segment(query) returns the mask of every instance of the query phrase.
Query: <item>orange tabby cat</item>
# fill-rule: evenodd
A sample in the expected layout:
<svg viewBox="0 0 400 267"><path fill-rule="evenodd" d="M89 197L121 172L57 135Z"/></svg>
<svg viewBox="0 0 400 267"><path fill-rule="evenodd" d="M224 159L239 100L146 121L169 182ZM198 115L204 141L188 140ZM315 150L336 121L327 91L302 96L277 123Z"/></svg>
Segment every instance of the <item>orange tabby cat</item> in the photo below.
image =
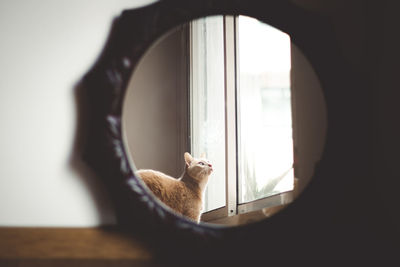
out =
<svg viewBox="0 0 400 267"><path fill-rule="evenodd" d="M184 155L185 163L186 163L185 170L181 177L177 179L158 171L150 170L142 170L136 171L152 192L163 202L178 213L183 215L199 223L202 210L202 206L203 195L210 175L213 170L211 164L205 159L201 159L193 158L187 151Z"/></svg>

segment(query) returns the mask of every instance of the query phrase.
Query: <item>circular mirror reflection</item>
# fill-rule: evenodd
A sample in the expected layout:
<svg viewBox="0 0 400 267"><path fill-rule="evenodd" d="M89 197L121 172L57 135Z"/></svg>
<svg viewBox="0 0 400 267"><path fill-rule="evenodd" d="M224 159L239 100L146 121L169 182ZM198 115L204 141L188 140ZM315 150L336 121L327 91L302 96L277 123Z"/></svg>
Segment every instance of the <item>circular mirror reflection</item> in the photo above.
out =
<svg viewBox="0 0 400 267"><path fill-rule="evenodd" d="M202 18L173 29L158 40L149 48L136 67L128 85L123 105L122 124L125 145L131 165L155 196L175 212L199 223L209 223L231 226L240 225L268 218L281 210L294 200L307 184L313 175L315 164L321 157L326 133L326 110L322 91L316 75L307 59L291 41L288 34L250 17L221 15Z"/></svg>

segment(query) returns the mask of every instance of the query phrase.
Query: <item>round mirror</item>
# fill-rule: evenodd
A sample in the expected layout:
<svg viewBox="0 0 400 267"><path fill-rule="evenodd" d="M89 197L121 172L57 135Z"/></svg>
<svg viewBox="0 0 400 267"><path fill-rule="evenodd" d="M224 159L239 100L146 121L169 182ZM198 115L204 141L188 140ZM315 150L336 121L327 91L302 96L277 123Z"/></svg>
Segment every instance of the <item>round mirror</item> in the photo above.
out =
<svg viewBox="0 0 400 267"><path fill-rule="evenodd" d="M304 54L292 43L289 35L275 28L250 17L221 15L201 18L175 28L157 40L147 51L136 66L127 87L122 110L122 134L131 167L147 186L155 197L165 204L165 208L195 222L234 226L241 225L265 219L280 211L296 198L313 176L314 168L322 154L327 126L325 101L318 78Z"/></svg>

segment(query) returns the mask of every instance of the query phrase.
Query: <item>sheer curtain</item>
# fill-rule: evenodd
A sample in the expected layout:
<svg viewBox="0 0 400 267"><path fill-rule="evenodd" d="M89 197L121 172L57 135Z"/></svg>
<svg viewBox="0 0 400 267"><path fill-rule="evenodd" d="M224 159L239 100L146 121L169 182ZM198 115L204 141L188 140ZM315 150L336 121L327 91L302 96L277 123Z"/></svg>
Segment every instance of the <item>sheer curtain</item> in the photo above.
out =
<svg viewBox="0 0 400 267"><path fill-rule="evenodd" d="M293 186L293 150L290 83L290 70L291 66L290 53L290 39L288 35L274 28L249 17L238 16L238 35L237 39L238 47L238 112L238 135L239 155L238 159L239 181L239 204L291 190Z"/></svg>
<svg viewBox="0 0 400 267"><path fill-rule="evenodd" d="M199 157L204 153L206 158L210 160L213 165L214 170L210 178L205 194L205 204L204 211L208 211L225 206L226 202L225 191L226 193L225 180L225 120L224 97L225 85L224 76L224 41L223 16L214 16L201 19L191 22L191 114L191 144L192 152L195 157Z"/></svg>

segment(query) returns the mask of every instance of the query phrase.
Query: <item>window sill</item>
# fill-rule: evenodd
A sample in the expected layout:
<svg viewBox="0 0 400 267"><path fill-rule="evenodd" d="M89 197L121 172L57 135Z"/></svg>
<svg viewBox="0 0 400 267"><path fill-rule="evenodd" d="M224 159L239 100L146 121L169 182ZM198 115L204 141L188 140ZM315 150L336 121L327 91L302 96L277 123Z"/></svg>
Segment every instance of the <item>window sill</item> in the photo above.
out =
<svg viewBox="0 0 400 267"><path fill-rule="evenodd" d="M239 214L231 216L222 215L225 209L221 208L219 213L215 213L215 211L211 211L202 218L204 223L208 223L219 224L227 226L237 226L259 221L268 218L272 216L283 209L292 202L293 202L300 192L299 179L295 177L294 182L294 190L285 192L248 203L243 204L239 205Z"/></svg>
<svg viewBox="0 0 400 267"><path fill-rule="evenodd" d="M281 210L285 208L288 204L282 204L284 205L279 205L271 207L264 208L259 210L249 212L235 215L223 218L212 220L207 221L207 223L219 224L227 226L234 226L243 225L269 218Z"/></svg>

